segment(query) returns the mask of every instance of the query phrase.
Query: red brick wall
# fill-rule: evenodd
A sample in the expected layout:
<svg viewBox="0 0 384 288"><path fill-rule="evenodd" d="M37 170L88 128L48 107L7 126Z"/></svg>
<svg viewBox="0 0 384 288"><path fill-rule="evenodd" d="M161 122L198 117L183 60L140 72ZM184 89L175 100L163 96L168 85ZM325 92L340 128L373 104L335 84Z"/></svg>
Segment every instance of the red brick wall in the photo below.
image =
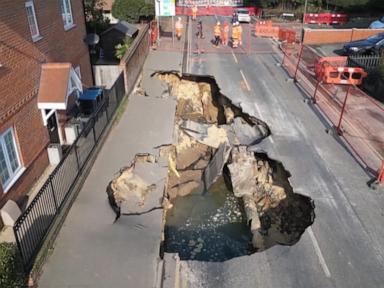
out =
<svg viewBox="0 0 384 288"><path fill-rule="evenodd" d="M379 33L384 32L384 29L305 29L304 38L304 44L312 45L321 44L331 44L344 43L356 40L364 39L372 35Z"/></svg>
<svg viewBox="0 0 384 288"><path fill-rule="evenodd" d="M37 97L41 68L41 64L48 62L71 62L74 67L80 66L82 80L86 86L92 86L92 77L88 49L83 40L86 34L84 19L82 0L71 0L74 28L65 32L58 0L33 0L39 29L42 39L36 42L32 41L28 24L24 0L1 0L0 19L0 64L2 64L0 71L0 133L13 125L15 129L21 160L27 170L6 195L0 190L0 208L4 203L4 199L10 197L14 199L26 193L37 177L42 173L48 162L45 149L49 141L47 130L43 125L41 114L37 107Z"/></svg>

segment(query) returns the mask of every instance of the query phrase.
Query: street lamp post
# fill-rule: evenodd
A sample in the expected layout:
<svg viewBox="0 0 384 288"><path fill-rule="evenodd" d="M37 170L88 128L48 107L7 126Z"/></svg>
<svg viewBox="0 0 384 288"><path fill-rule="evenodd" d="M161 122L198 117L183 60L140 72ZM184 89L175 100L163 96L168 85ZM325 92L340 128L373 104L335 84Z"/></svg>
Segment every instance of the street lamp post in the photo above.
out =
<svg viewBox="0 0 384 288"><path fill-rule="evenodd" d="M301 34L302 38L301 36L302 40L301 38L302 42L304 39L304 27L305 19L305 15L307 11L307 8L308 0L305 0L304 11L303 11L302 26L302 36Z"/></svg>
<svg viewBox="0 0 384 288"><path fill-rule="evenodd" d="M305 0L304 10L303 13L303 17L302 21L303 27L304 28L305 17L306 11L307 13L307 8L308 0Z"/></svg>

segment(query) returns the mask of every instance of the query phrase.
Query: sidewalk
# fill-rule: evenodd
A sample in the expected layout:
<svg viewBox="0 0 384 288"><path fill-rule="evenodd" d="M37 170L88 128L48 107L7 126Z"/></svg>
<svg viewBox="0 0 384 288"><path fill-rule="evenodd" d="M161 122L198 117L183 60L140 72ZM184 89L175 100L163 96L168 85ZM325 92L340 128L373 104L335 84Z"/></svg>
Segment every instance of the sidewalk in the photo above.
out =
<svg viewBox="0 0 384 288"><path fill-rule="evenodd" d="M175 109L176 103L174 99L160 98L162 91L152 88L160 83L149 76L158 69L180 71L182 60L182 53L157 52L151 51L143 68L143 78L142 85L148 97L135 94L130 96L128 107L120 121L111 131L81 191L66 219L55 244L54 250L44 267L39 283L39 287L125 287L146 288L155 286L157 266L159 259L159 251L161 239L162 217L163 211L159 209L139 216L123 216L113 225L115 215L107 201L106 188L110 180L114 178L119 169L129 164L137 153L147 153L158 154L158 147L165 144L165 140L172 142ZM167 169L160 169L164 175L157 176L166 177ZM163 68L163 63L167 63L167 67Z"/></svg>

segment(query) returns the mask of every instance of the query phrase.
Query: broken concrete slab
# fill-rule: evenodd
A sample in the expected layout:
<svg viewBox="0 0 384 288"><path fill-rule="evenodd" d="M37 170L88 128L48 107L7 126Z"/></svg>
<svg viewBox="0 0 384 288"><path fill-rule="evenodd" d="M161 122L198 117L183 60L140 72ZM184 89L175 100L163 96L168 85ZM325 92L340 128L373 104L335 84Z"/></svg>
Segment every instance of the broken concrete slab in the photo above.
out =
<svg viewBox="0 0 384 288"><path fill-rule="evenodd" d="M211 124L204 124L192 121L185 121L180 126L188 135L192 137L199 142L205 145L218 149L221 143L229 143L228 137L225 129Z"/></svg>
<svg viewBox="0 0 384 288"><path fill-rule="evenodd" d="M142 84L143 87L145 87L145 95L151 97L159 98L163 98L169 96L169 92L168 85L154 76L152 75L154 74L149 71L143 71Z"/></svg>
<svg viewBox="0 0 384 288"><path fill-rule="evenodd" d="M191 146L188 150L185 150L182 152L177 153L176 162L176 166L178 170L184 170L189 167L195 163L199 162L199 160L204 159L207 155L207 153L208 147L205 146L199 143L195 143L197 144Z"/></svg>
<svg viewBox="0 0 384 288"><path fill-rule="evenodd" d="M222 175L223 170L224 166L227 162L232 148L223 142L219 147L214 156L205 169L202 178L202 182L199 189L201 193L206 193L210 187L214 184L220 175Z"/></svg>
<svg viewBox="0 0 384 288"><path fill-rule="evenodd" d="M131 165L121 170L118 176L110 182L107 188L107 192L111 205L116 205L119 210L119 213L128 215L131 214L140 214L145 213L154 209L161 209L163 200L163 190L168 172L167 168L159 165L153 161L146 161L142 159L145 157L137 157ZM154 158L148 156L144 159L151 160Z"/></svg>
<svg viewBox="0 0 384 288"><path fill-rule="evenodd" d="M249 146L258 143L267 135L267 131L265 129L264 130L262 125L256 125L252 127L252 126L245 122L242 118L238 117L236 117L231 125L231 127L235 134L238 140L237 142L241 144L241 145L245 145Z"/></svg>

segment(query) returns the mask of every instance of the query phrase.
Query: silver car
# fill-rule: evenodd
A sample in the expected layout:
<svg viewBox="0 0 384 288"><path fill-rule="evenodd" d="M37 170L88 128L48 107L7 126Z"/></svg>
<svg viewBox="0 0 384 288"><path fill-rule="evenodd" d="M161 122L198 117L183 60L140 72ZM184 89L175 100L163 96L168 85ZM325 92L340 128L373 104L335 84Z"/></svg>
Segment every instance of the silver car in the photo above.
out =
<svg viewBox="0 0 384 288"><path fill-rule="evenodd" d="M246 9L244 9L240 8L235 10L238 16L238 21L241 22L245 22L249 23L251 22L251 18L248 10Z"/></svg>

